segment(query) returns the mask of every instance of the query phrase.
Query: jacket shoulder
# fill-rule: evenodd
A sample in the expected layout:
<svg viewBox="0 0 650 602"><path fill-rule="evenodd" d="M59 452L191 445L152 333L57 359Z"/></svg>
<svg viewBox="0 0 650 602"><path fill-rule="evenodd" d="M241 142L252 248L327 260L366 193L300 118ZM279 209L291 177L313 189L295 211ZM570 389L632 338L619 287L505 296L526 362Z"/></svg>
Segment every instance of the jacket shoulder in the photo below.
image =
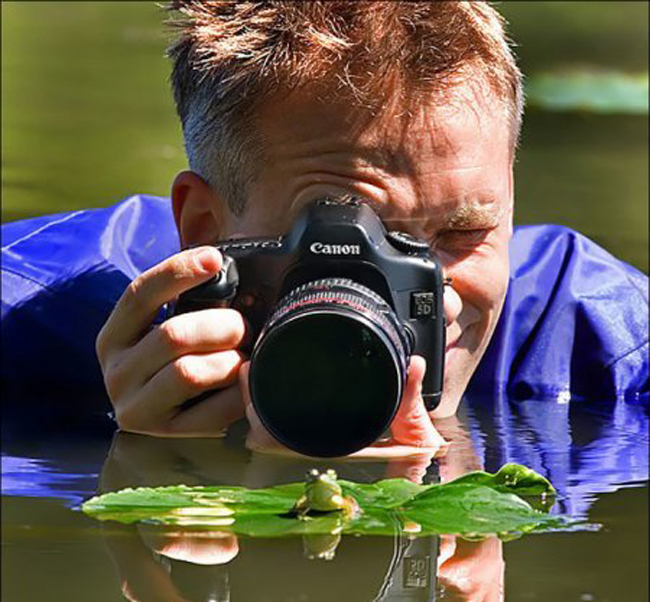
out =
<svg viewBox="0 0 650 602"><path fill-rule="evenodd" d="M513 236L510 252L511 274L509 289L496 332L473 382L505 390L515 397L587 398L648 397L648 278L637 269L619 260L588 238L566 227L540 225L517 228Z"/></svg>
<svg viewBox="0 0 650 602"><path fill-rule="evenodd" d="M69 385L76 389L88 385L101 386L101 376L94 352L94 341L120 295L131 280L144 270L178 250L178 240L168 199L143 195L136 195L108 208L75 211L4 224L2 228L2 345L10 350L2 367L4 382L33 383L36 365L39 379L51 389L53 383Z"/></svg>

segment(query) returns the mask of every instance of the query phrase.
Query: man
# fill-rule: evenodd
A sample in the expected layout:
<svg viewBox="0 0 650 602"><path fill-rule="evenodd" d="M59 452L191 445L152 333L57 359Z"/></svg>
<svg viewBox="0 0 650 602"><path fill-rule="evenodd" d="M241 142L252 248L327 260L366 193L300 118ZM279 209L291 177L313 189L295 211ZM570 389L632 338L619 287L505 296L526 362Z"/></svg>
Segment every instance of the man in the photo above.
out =
<svg viewBox="0 0 650 602"><path fill-rule="evenodd" d="M321 196L355 192L371 201L386 224L430 240L452 284L444 293L447 328L446 372L443 399L434 416L452 415L496 325L508 281L508 242L512 228L512 164L520 117L521 95L519 74L505 42L498 15L484 3L312 3L238 4L178 2L188 21L173 51L175 96L183 124L191 170L178 175L171 190L174 213L183 247L194 247L230 237L286 233L302 205ZM160 304L202 282L220 268L222 258L208 246L180 254L141 276L129 287L98 339L98 354L120 426L126 430L171 436L218 433L245 411L236 379L246 360L237 349L246 331L240 313L220 308L176 317L143 336ZM438 439L418 393L425 365L419 357L412 362L401 411L393 430L398 443L433 446ZM177 411L188 398L213 388L219 391L192 409Z"/></svg>
<svg viewBox="0 0 650 602"><path fill-rule="evenodd" d="M413 357L402 403L392 427L395 446L437 448L442 442L431 420L453 415L495 332L510 279L508 248L512 230L513 192L512 168L521 119L521 79L496 10L485 2L173 2L170 7L183 13L179 40L172 49L174 92L183 127L191 171L179 173L172 187L173 214L184 251L139 274L132 264L123 272L133 278L99 335L96 349L118 423L123 430L165 436L216 436L246 412L246 359L239 350L246 327L235 310L214 309L176 317L160 325L152 325L161 305L217 273L223 258L206 244L228 237L286 233L302 205L323 195L359 194L370 201L388 226L428 239L452 284L444 290L447 342L443 401L429 417L418 394L425 366L421 358ZM543 275L544 302L537 303L539 283L514 295L518 302L500 322L497 349L489 353L480 369L481 380L520 397L577 395L634 396L647 391L647 334L643 327L647 306L641 275L594 252L613 278L605 301L601 290L585 295L586 301L562 300L574 269L570 250L588 244L570 233L531 232L517 248L543 259L545 250L555 247L554 266ZM211 389L217 391L198 405L184 410L183 402ZM533 273L523 255L516 266L522 282ZM616 336L601 335L601 326L616 314ZM255 428L252 445L267 445L266 434ZM626 307L602 308L627 296ZM561 352L548 347L553 340Z"/></svg>

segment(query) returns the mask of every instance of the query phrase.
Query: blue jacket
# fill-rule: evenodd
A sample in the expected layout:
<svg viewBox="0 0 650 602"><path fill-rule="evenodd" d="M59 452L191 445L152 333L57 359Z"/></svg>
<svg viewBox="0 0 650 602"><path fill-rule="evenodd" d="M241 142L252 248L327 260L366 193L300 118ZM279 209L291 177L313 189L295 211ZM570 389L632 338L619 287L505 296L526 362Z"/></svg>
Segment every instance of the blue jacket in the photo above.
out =
<svg viewBox="0 0 650 602"><path fill-rule="evenodd" d="M575 507L562 509L580 513L585 497L568 493L590 482L588 489L607 490L616 483L647 478L648 334L648 278L579 234L564 227L543 225L516 228L511 245L511 282L498 328L468 390L466 407L477 447L485 446L485 433L497 433L498 441L489 441L490 457L484 458L487 469L494 470L507 461L520 461L549 476ZM11 424L30 424L31 433L39 420L51 429L76 419L87 429L91 417L103 417L109 407L94 350L94 339L126 286L135 276L178 250L179 244L168 199L139 195L110 208L72 212L6 224L2 228L2 380L9 394L4 416L18 419ZM602 452L609 457L611 466L603 465ZM579 431L586 440L576 440Z"/></svg>

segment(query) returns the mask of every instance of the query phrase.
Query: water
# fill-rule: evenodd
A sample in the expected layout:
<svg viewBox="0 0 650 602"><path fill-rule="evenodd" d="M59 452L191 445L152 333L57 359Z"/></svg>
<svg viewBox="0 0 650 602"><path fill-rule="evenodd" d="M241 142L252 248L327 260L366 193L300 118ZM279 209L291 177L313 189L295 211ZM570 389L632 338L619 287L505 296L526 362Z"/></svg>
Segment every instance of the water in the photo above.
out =
<svg viewBox="0 0 650 602"><path fill-rule="evenodd" d="M448 582L451 565L464 563L476 589L495 593L503 566L506 600L631 602L647 600L648 521L647 457L648 436L646 411L633 406L596 410L544 403L541 419L531 423L530 416L540 411L535 402L501 402L497 408L479 400L466 400L457 420L447 420L440 428L453 443L451 455L428 468L428 478L457 474L483 466L493 471L506 461L525 462L553 480L560 494L554 511L569 513L603 526L598 530L532 535L502 545L495 539L482 544L461 542L463 558L454 557L438 569L438 590L434 589L438 545L442 559L456 543L448 538L423 538L405 556L418 559L429 557L430 579L419 582L422 587L404 590L399 570L409 570L398 550L409 542L395 538L343 537L332 561L307 559L301 539L197 538L188 540L195 564L156 529L95 522L78 511L79 504L99 490L112 490L128 486L176 484L237 484L255 488L302 479L307 467L334 467L341 477L367 482L409 471L408 463L387 464L379 461L319 461L281 458L247 452L242 441L243 427L234 429L227 439L167 440L129 434L97 434L72 443L65 432L33 441L17 426L5 447L3 458L3 601L123 601L120 582L127 581L138 600L209 602L315 601L360 602L378 600L475 600L480 598L455 594ZM171 590L181 592L186 598L173 597Z"/></svg>
<svg viewBox="0 0 650 602"><path fill-rule="evenodd" d="M247 452L237 431L226 440L164 441L124 434L112 441L112 426L96 419L90 400L66 400L60 415L41 415L35 408L59 403L54 397L23 405L30 410L3 423L3 498L2 599L11 602L123 601L119 574L128 579L133 600L317 601L365 602L394 596L403 577L396 574L390 589L391 561L402 544L389 538L345 538L330 562L306 559L301 540L239 540L237 555L226 563L200 566L166 558L151 551L160 546L160 535L142 529L97 523L75 509L99 488L176 483L216 483L261 486L301 479L306 469L320 463L279 460ZM136 191L166 195L174 173L185 166L180 134L167 88L159 10L149 2L2 2L3 221L83 207L108 205ZM524 463L551 479L561 493L555 509L602 524L601 530L529 536L509 543L465 544L464 563L477 588L489 588L495 601L503 561L507 601L633 602L647 600L648 526L648 414L638 407L612 403L590 408L578 404L469 400L456 423L441 426L454 442L452 456L429 472L461 472L483 466L491 472L509 460ZM577 228L644 271L648 268L647 233L647 117L531 112L527 117L517 168L517 223L556 222ZM511 19L525 69L548 69L593 61L621 70L647 70L647 3L536 3L504 5ZM408 465L347 461L334 466L342 476L365 482L410 470ZM410 555L448 555L450 541L431 540ZM208 550L225 560L234 550L232 541L208 540ZM455 598L449 586L439 600L477 599L477 595Z"/></svg>

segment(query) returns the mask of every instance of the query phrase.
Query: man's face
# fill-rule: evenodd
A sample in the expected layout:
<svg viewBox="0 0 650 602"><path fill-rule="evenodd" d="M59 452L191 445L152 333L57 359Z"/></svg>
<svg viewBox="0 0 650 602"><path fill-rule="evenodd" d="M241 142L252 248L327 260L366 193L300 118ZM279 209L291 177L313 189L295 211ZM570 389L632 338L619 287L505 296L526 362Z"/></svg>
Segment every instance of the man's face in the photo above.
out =
<svg viewBox="0 0 650 602"><path fill-rule="evenodd" d="M246 212L240 217L229 216L219 237L281 234L287 231L303 205L327 193L354 192L370 200L388 228L403 230L429 241L452 285L445 288L447 339L443 400L434 415L441 417L453 414L495 328L508 285L508 244L512 228L512 161L509 126L500 103L490 98L479 101L471 91L461 89L446 107L434 102L407 120L396 116L399 111L390 109L378 119L368 121L344 103L332 105L297 95L266 107L258 118L266 149L263 166L251 188Z"/></svg>

